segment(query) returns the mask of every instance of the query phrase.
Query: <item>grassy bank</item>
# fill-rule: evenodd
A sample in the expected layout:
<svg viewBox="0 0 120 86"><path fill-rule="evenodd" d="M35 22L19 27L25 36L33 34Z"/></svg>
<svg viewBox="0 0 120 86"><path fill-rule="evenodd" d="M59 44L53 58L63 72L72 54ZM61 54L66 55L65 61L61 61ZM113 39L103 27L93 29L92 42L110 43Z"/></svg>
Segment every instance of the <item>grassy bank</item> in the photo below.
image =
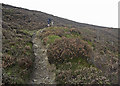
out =
<svg viewBox="0 0 120 86"><path fill-rule="evenodd" d="M87 59L90 59L92 55L90 54L94 53L92 51L93 43L87 40L86 41L82 39L82 37L81 32L77 29L73 28L61 27L48 27L43 30L42 34L39 35L44 45L47 47L48 51L47 50L48 55L48 59L50 63L55 65L56 66L56 70L54 71L56 74L56 82L60 84L108 84L110 83L108 79L104 76L101 70L100 70L93 66L95 65L89 63Z"/></svg>

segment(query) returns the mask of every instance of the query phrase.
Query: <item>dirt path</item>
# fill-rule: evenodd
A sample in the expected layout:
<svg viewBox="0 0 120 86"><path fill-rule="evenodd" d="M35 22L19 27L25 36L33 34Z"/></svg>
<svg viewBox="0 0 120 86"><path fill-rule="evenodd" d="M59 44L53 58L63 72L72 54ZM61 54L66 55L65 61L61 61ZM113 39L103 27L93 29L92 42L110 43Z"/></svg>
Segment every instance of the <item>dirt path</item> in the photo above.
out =
<svg viewBox="0 0 120 86"><path fill-rule="evenodd" d="M29 84L38 84L42 83L47 84L55 84L55 73L52 72L53 68L54 67L50 65L48 61L47 52L47 48L46 50L45 46L43 46L41 41L39 37L39 35L42 31L43 30L38 30L40 31L37 31L33 38L33 40L34 46L33 44L34 53L36 57L35 58L35 62L33 70L34 70L33 74L30 80Z"/></svg>

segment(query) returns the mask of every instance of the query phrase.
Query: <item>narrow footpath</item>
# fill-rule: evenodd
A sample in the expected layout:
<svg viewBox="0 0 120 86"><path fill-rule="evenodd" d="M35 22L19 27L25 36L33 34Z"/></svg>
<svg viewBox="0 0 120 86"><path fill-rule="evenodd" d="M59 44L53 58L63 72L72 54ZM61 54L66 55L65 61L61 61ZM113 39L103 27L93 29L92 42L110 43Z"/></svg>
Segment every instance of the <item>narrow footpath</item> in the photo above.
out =
<svg viewBox="0 0 120 86"><path fill-rule="evenodd" d="M35 62L32 75L30 79L29 84L42 84L40 83L47 84L55 84L55 73L53 71L53 66L50 65L48 61L47 53L47 49L43 45L40 38L39 39L39 35L43 30L44 29L37 31L35 35L34 35L32 40L33 44L33 46L35 57Z"/></svg>

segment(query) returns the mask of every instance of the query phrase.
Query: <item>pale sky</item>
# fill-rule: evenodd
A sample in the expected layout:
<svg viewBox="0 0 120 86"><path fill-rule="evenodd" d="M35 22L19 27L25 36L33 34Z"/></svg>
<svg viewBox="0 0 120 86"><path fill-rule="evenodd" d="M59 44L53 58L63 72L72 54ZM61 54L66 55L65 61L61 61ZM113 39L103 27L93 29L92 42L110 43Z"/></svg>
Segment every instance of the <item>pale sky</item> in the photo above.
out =
<svg viewBox="0 0 120 86"><path fill-rule="evenodd" d="M96 25L102 26L111 27L117 28L118 26L118 3L120 0L0 0L0 4L1 3L7 4L19 7L26 8L32 10L36 10L48 13L49 14L50 14L61 17L76 21L82 23L86 23Z"/></svg>

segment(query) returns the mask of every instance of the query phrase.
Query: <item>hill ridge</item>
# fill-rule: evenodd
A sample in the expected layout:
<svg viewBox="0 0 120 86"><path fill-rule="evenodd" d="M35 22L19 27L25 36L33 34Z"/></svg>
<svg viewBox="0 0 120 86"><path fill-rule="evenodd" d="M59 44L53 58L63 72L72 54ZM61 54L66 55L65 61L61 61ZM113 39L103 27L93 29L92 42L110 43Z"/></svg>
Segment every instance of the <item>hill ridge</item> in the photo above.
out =
<svg viewBox="0 0 120 86"><path fill-rule="evenodd" d="M85 27L88 26L92 28L94 27L95 28L107 28L116 29L118 28L109 27L96 25L92 24L84 23L77 22L73 20L68 19L56 16L55 16L52 14L51 14L44 12L40 11L32 10L26 8L18 7L6 4L2 3L2 6L6 7L4 6L12 8L22 9L28 11L41 13L47 15L54 17L64 19L62 20L70 21L74 23L78 24Z"/></svg>

